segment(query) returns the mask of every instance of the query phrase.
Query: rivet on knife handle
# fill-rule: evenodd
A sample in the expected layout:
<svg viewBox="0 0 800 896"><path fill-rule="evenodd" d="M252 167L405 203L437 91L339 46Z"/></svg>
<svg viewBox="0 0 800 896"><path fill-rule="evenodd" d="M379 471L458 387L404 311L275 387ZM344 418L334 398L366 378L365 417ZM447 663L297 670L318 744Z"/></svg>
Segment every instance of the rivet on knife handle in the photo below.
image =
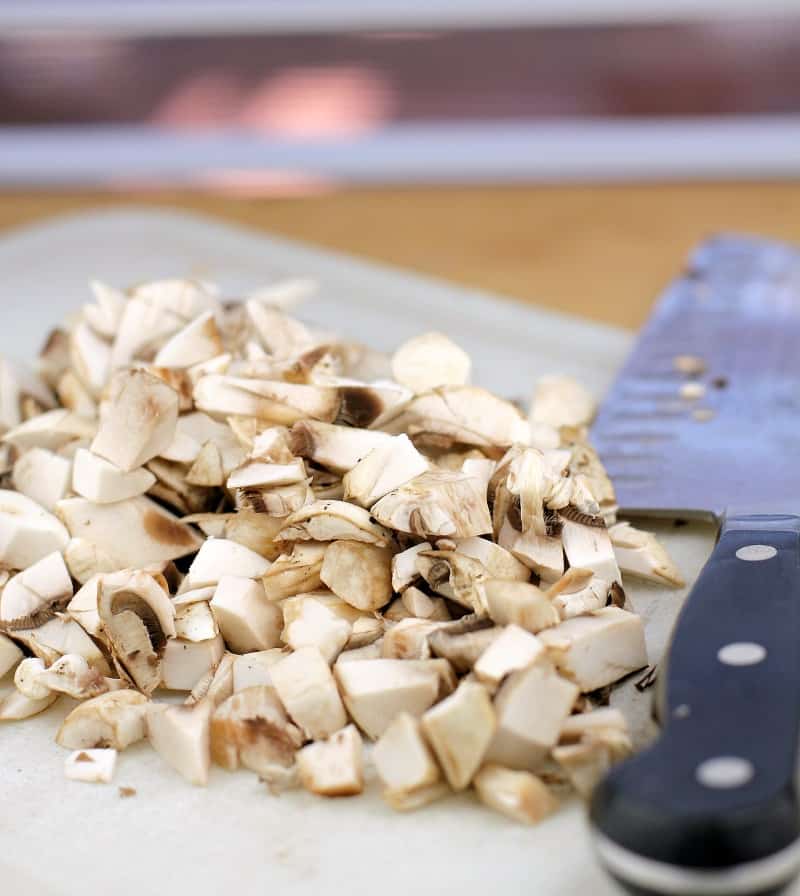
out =
<svg viewBox="0 0 800 896"><path fill-rule="evenodd" d="M795 778L800 724L800 516L742 516L727 519L715 550L692 591L675 627L666 673L664 729L655 745L615 770L596 790L590 810L599 856L611 873L635 892L725 895L773 893L794 876L800 866L800 822Z"/></svg>

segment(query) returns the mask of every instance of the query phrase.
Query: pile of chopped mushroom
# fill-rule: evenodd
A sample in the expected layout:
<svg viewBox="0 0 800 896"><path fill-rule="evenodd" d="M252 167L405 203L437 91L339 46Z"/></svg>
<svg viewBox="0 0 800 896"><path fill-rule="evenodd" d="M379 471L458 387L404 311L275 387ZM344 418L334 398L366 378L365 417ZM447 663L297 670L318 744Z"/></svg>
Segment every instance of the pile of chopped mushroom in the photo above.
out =
<svg viewBox="0 0 800 896"><path fill-rule="evenodd" d="M669 585L681 585L679 573L654 537L615 520L614 489L585 437L594 406L581 386L560 377L538 383L528 419L514 404L469 383L470 358L444 335L431 332L404 343L391 358L309 328L284 310L299 284L278 284L239 303L223 302L207 283L174 280L147 283L123 292L95 282L93 301L49 336L34 373L0 360L0 676L13 675L15 687L0 701L0 720L26 720L66 697L79 702L66 716L55 740L70 752L65 774L80 781L111 781L118 753L145 737L160 756L193 784L206 785L211 765L252 770L275 789L297 785L329 797L359 794L364 786L364 739L390 806L407 811L471 786L485 804L522 822L535 823L554 809L568 786L585 797L610 765L632 749L622 714L603 705L602 690L647 663L642 621L626 608L621 572ZM167 691L187 693L180 704Z"/></svg>

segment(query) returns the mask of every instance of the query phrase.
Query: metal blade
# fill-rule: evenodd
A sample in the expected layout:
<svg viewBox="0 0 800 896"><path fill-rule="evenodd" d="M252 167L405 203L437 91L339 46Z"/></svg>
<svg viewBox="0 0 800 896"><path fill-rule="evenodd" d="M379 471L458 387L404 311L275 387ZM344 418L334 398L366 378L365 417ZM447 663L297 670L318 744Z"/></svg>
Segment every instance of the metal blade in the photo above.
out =
<svg viewBox="0 0 800 896"><path fill-rule="evenodd" d="M719 516L728 508L778 512L800 512L800 251L784 244L733 236L720 236L702 244L690 259L688 269L664 293L601 410L591 435L615 485L620 506L624 511L654 515L709 514ZM699 359L704 370L693 375L678 368L693 366L681 357ZM689 398L693 383L705 389L702 397Z"/></svg>

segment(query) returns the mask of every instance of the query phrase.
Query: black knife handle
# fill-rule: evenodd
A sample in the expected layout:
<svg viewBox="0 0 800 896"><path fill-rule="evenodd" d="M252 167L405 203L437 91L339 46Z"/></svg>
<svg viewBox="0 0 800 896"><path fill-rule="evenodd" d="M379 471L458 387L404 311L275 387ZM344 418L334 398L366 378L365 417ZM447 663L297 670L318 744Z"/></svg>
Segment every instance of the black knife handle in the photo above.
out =
<svg viewBox="0 0 800 896"><path fill-rule="evenodd" d="M800 869L800 829L796 777L800 720L800 516L736 516L725 520L717 546L694 587L676 623L667 663L661 736L652 747L615 769L594 793L590 814L600 858L613 875L635 893L690 893L734 896L778 892Z"/></svg>

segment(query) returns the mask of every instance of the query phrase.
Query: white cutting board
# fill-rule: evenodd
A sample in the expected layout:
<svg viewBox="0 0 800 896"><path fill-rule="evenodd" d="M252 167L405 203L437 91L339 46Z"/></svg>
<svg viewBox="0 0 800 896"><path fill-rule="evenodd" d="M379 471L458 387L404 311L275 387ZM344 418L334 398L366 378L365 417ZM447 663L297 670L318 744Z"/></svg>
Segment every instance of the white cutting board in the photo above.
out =
<svg viewBox="0 0 800 896"><path fill-rule="evenodd" d="M62 772L64 753L52 740L66 704L30 721L0 726L0 891L18 896L93 896L102 892L130 896L170 891L183 896L322 896L406 896L410 893L484 896L488 893L605 896L617 892L595 865L580 806L574 803L537 828L522 828L484 809L470 796L453 797L412 815L396 815L383 805L374 779L361 799L325 801L299 791L273 798L250 772L230 774L215 768L209 789L192 789L143 744L121 754L114 786L67 783ZM218 281L229 296L285 276L312 276L320 281L320 294L301 309L305 318L386 350L415 333L434 328L446 331L474 356L474 381L507 396L527 398L537 375L549 372L572 373L599 394L605 389L630 345L629 333L521 305L502 299L172 211L139 207L64 218L0 239L0 352L21 358L32 357L49 328L88 298L87 279L93 276L121 286L152 277L199 275ZM647 621L651 658L658 658L682 593L634 585L628 592ZM692 581L711 548L711 528L658 526L687 578ZM626 700L625 707L640 723L648 714L649 694ZM136 797L120 799L117 785L136 787Z"/></svg>

